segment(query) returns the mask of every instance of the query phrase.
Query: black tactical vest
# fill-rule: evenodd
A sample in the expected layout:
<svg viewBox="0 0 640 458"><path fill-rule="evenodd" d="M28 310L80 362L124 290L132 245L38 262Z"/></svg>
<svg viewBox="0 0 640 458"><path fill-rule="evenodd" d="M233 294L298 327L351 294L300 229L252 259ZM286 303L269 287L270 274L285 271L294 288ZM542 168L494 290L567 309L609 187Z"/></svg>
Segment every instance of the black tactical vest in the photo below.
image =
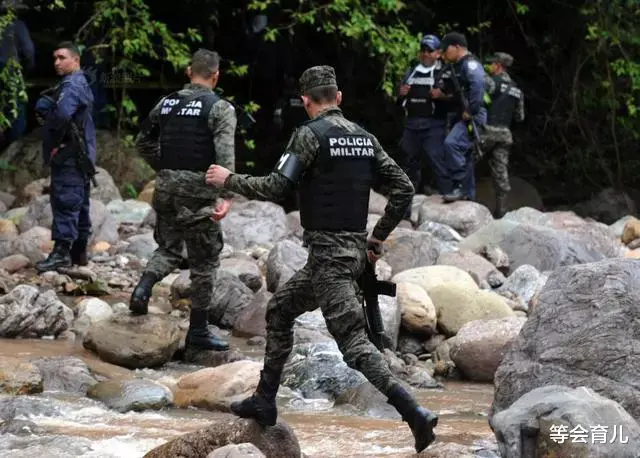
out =
<svg viewBox="0 0 640 458"><path fill-rule="evenodd" d="M362 129L349 133L345 128L334 125L323 117L306 123L319 140L320 147L316 163L305 173L299 188L301 224L305 230L365 232L366 228L368 213L370 191L375 174L375 150L371 135Z"/></svg>
<svg viewBox="0 0 640 458"><path fill-rule="evenodd" d="M221 99L216 93L204 91L194 99L195 94L187 95L182 95L178 93L171 94L164 99L161 107L160 120L161 129L160 144L161 157L159 169L201 171L206 171L208 167L216 161L216 154L213 139L213 134L208 124L209 114L213 104Z"/></svg>
<svg viewBox="0 0 640 458"><path fill-rule="evenodd" d="M500 74L493 77L496 87L495 91L491 95L491 105L488 114L488 125L504 127L510 127L513 118L513 114L518 102L522 97L522 91L516 86L514 82L503 78Z"/></svg>
<svg viewBox="0 0 640 458"><path fill-rule="evenodd" d="M407 117L411 118L418 117L422 118L431 116L434 111L434 105L430 93L431 88L435 86L436 71L435 66L431 67L429 71L418 71L420 65L412 71L406 83L412 87L407 94L405 107L407 111Z"/></svg>

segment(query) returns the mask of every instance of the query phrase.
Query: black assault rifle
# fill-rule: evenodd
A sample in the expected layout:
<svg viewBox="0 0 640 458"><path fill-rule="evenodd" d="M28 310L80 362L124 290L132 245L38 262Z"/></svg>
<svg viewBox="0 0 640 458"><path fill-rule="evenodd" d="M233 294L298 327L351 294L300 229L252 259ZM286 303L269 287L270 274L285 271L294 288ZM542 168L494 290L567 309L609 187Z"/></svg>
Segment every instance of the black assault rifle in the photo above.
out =
<svg viewBox="0 0 640 458"><path fill-rule="evenodd" d="M358 283L363 292L364 299L363 306L368 336L371 342L381 351L392 346L389 338L385 333L384 327L378 301L378 295L383 295L392 297L396 297L396 285L391 282L378 280L375 271L374 264L367 259L364 271L358 281Z"/></svg>
<svg viewBox="0 0 640 458"><path fill-rule="evenodd" d="M484 143L481 137L475 120L471 117L468 121L469 129L474 138L473 144L475 160L478 160L482 158L484 154L482 148ZM451 79L454 86L456 95L457 95L462 106L463 111L470 115L469 108L469 102L465 96L458 78L452 64L449 64L451 75Z"/></svg>

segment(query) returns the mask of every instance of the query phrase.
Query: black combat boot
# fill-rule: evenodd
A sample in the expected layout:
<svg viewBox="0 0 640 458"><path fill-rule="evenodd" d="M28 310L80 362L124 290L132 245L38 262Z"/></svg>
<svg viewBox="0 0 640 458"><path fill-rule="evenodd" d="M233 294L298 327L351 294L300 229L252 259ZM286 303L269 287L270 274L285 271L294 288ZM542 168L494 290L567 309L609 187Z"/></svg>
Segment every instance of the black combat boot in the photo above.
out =
<svg viewBox="0 0 640 458"><path fill-rule="evenodd" d="M129 308L132 314L137 315L146 315L148 312L148 303L151 296L153 287L158 280L159 280L155 274L151 272L144 272L139 282L132 293L130 300Z"/></svg>
<svg viewBox="0 0 640 458"><path fill-rule="evenodd" d="M498 219L502 218L506 214L507 210L507 194L502 192L496 192L496 205L494 215L495 218Z"/></svg>
<svg viewBox="0 0 640 458"><path fill-rule="evenodd" d="M76 239L73 243L71 247L70 253L72 264L81 266L85 266L88 264L87 245L87 240L80 239Z"/></svg>
<svg viewBox="0 0 640 458"><path fill-rule="evenodd" d="M229 349L228 342L220 339L208 330L208 311L205 309L192 309L190 315L190 324L186 339L186 347L196 347L200 349L207 350L225 351Z"/></svg>
<svg viewBox="0 0 640 458"><path fill-rule="evenodd" d="M461 200L467 200L467 197L464 195L461 184L455 184L453 189L450 193L443 195L443 202L448 203L455 202Z"/></svg>
<svg viewBox="0 0 640 458"><path fill-rule="evenodd" d="M415 448L417 453L419 453L430 445L435 439L434 429L438 422L438 417L432 412L418 405L409 393L400 384L395 384L388 394L388 402L401 414L403 421L407 422L411 429L415 439Z"/></svg>
<svg viewBox="0 0 640 458"><path fill-rule="evenodd" d="M276 424L277 414L276 397L280 381L280 373L266 367L261 372L259 383L254 393L249 397L241 401L231 403L230 408L233 413L242 418L251 418L263 426L272 426Z"/></svg>
<svg viewBox="0 0 640 458"><path fill-rule="evenodd" d="M46 259L37 263L35 267L38 274L40 274L49 271L54 271L61 267L70 267L72 264L70 253L71 242L66 241L56 241L52 251Z"/></svg>

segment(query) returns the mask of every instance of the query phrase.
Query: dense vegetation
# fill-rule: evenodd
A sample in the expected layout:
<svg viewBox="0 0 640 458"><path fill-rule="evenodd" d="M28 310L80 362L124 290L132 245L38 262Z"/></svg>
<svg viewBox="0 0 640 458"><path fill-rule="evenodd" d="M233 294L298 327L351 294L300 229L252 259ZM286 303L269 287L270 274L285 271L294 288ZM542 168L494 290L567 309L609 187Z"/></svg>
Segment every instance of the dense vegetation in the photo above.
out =
<svg viewBox="0 0 640 458"><path fill-rule="evenodd" d="M111 81L108 124L127 145L139 122L159 96L184 82L183 69L192 51L201 46L219 50L224 60L221 86L225 94L254 114L258 124L240 134L241 158L250 163L272 147L270 117L286 74L298 76L305 67L326 62L336 67L345 98L343 105L349 116L369 127L393 153L401 133L402 114L394 104L392 92L402 74L415 58L420 36L424 33L442 34L453 29L467 33L472 51L480 57L497 50L509 52L516 58L511 74L527 94L527 120L515 128L517 143L512 154L515 172L535 184L549 202L584 199L602 187L640 188L639 134L640 74L640 3L636 0L549 0L541 3L528 0L443 1L353 0L242 0L234 2L186 0L176 3L135 0L104 0L95 2L59 0L52 2L30 2L30 9L17 11L30 28L37 52L37 69L23 77L15 61L0 73L0 100L5 110L0 116L0 125L14 114L10 101L29 95L31 104L41 88L31 82L53 77L49 55L56 41L74 38L85 48L85 58L95 59L94 65L101 65ZM0 16L1 29L16 11L10 9ZM256 15L265 15L269 21L261 32Z"/></svg>

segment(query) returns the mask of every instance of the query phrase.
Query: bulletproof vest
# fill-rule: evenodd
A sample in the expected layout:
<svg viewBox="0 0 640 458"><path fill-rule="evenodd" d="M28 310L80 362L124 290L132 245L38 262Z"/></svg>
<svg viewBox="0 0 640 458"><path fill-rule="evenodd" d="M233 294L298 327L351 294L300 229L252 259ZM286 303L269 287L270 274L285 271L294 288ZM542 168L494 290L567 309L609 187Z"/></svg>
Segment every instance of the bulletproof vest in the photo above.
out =
<svg viewBox="0 0 640 458"><path fill-rule="evenodd" d="M206 171L208 167L216 161L216 153L213 141L213 134L208 126L209 113L214 103L221 99L214 92L204 92L194 99L194 94L186 95L175 93L168 96L162 101L160 116L161 133L160 138L160 169L200 171Z"/></svg>
<svg viewBox="0 0 640 458"><path fill-rule="evenodd" d="M286 99L286 102L282 110L282 120L285 132L286 131L288 135L292 129L304 122L310 120L304 108L304 105L300 97L290 96Z"/></svg>
<svg viewBox="0 0 640 458"><path fill-rule="evenodd" d="M301 224L305 230L366 232L370 191L375 174L375 150L371 135L360 127L353 133L343 127L337 126L322 117L305 123L318 138L320 147L316 161L303 177L299 189Z"/></svg>
<svg viewBox="0 0 640 458"><path fill-rule="evenodd" d="M405 106L407 113L407 117L411 118L416 117L428 117L432 115L434 111L434 105L430 93L431 88L435 86L435 74L436 70L435 65L427 68L419 64L412 72L406 82L411 88L407 95Z"/></svg>
<svg viewBox="0 0 640 458"><path fill-rule="evenodd" d="M502 77L500 74L493 77L496 87L495 91L491 95L491 105L488 111L488 125L497 126L510 127L513 114L518 102L522 97L522 91L516 86L514 82Z"/></svg>

